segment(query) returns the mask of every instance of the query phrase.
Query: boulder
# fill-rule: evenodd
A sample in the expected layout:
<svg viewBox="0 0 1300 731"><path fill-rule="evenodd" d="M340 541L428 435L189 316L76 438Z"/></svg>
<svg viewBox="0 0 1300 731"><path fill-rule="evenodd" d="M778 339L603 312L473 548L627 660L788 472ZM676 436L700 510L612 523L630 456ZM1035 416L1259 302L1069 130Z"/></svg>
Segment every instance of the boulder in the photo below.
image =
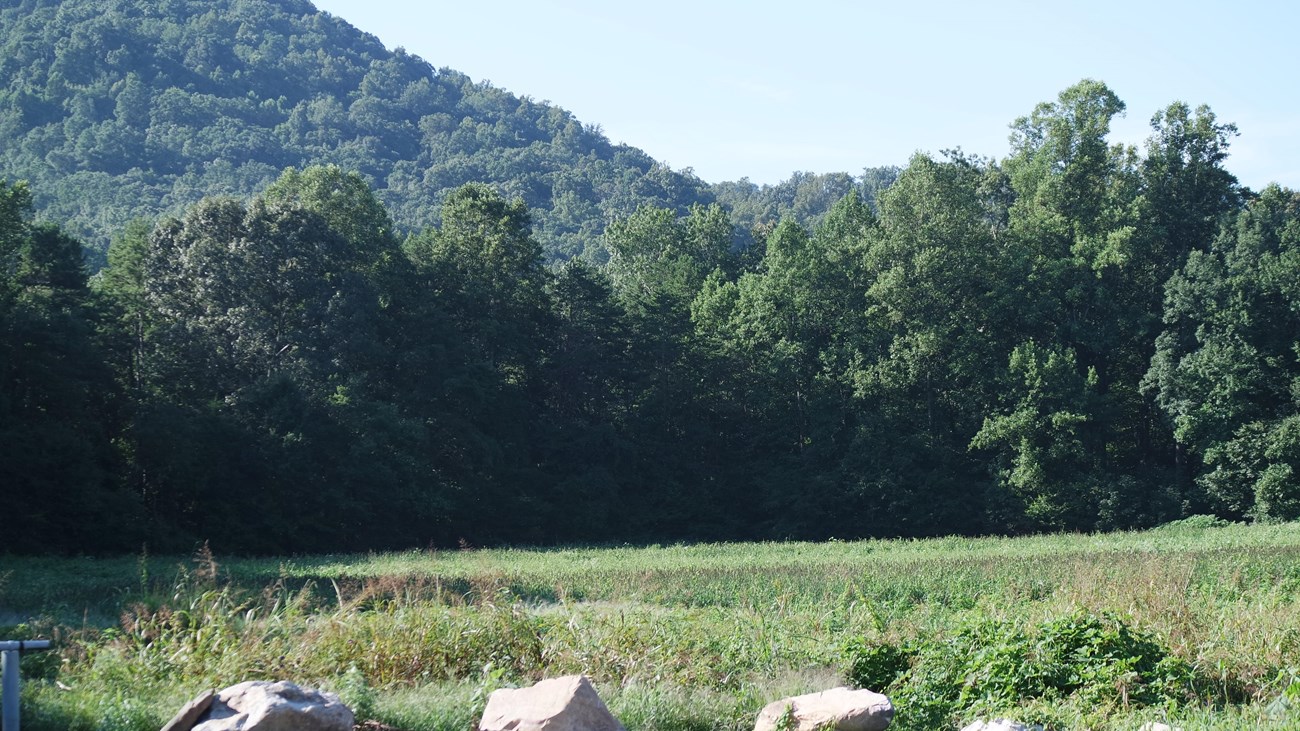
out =
<svg viewBox="0 0 1300 731"><path fill-rule="evenodd" d="M1030 725L1021 723L1010 719L999 718L988 722L982 720L978 720L964 727L961 731L1043 731L1042 725Z"/></svg>
<svg viewBox="0 0 1300 731"><path fill-rule="evenodd" d="M624 727L610 712L586 676L575 675L544 680L528 688L496 690L490 695L478 728L482 731L625 731Z"/></svg>
<svg viewBox="0 0 1300 731"><path fill-rule="evenodd" d="M191 731L200 716L210 708L216 695L213 690L207 690L181 708L173 718L160 731Z"/></svg>
<svg viewBox="0 0 1300 731"><path fill-rule="evenodd" d="M334 694L302 688L290 682L247 681L222 690L210 701L210 707L198 717L191 731L352 731L353 713ZM179 726L168 731L190 731Z"/></svg>
<svg viewBox="0 0 1300 731"><path fill-rule="evenodd" d="M788 698L771 703L764 707L757 718L755 731L808 731L832 729L836 731L881 731L889 726L894 712L891 702L884 695L867 690L857 690L841 687L817 693Z"/></svg>

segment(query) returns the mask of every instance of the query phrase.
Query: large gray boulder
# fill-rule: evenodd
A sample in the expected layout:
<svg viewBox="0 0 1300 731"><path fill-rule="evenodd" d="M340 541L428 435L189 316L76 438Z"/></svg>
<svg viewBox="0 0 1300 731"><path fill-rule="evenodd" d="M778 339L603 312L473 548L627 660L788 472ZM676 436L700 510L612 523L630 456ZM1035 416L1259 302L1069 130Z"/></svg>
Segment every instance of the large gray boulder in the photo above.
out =
<svg viewBox="0 0 1300 731"><path fill-rule="evenodd" d="M817 693L788 698L770 703L762 709L756 722L755 731L811 731L832 729L836 731L882 731L890 725L894 711L891 703L886 696L869 690L857 690L841 687Z"/></svg>
<svg viewBox="0 0 1300 731"><path fill-rule="evenodd" d="M170 731L285 731L352 731L353 713L334 694L302 688L290 682L248 681L225 689L216 694L207 708L193 719L194 725L184 728L173 724L185 717L188 707L166 728Z"/></svg>
<svg viewBox="0 0 1300 731"><path fill-rule="evenodd" d="M544 680L528 688L496 690L490 695L479 726L479 731L625 731L624 727L610 712L586 676L575 675Z"/></svg>

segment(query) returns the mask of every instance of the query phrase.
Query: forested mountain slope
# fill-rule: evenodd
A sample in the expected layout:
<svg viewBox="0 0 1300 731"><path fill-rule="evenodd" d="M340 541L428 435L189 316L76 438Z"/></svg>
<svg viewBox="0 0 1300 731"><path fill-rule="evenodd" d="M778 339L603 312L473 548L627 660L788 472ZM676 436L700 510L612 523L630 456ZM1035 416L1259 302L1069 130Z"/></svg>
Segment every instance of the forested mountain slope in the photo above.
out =
<svg viewBox="0 0 1300 731"><path fill-rule="evenodd" d="M692 175L672 171L635 148L615 144L559 107L522 98L396 50L302 0L23 0L0 10L0 176L31 181L38 216L58 222L99 251L129 219L177 212L207 195L249 195L261 190L288 167L331 163L363 175L403 230L421 229L437 221L441 203L451 189L470 181L491 183L508 198L522 198L532 212L534 232L550 259L569 257L597 239L606 222L648 204L684 211L690 204L712 202L708 187Z"/></svg>

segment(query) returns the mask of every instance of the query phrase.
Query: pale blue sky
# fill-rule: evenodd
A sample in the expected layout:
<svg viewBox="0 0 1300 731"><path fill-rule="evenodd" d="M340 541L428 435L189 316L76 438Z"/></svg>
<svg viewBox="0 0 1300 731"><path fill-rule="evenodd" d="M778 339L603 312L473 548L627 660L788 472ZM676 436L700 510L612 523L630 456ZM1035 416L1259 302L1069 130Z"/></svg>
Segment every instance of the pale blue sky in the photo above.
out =
<svg viewBox="0 0 1300 731"><path fill-rule="evenodd" d="M748 177L757 183L775 183L795 171L859 173L863 167L905 163L912 153L957 147L985 156L1006 156L1008 124L1084 77L1105 81L1128 106L1128 114L1113 127L1112 140L1141 144L1152 115L1172 101L1209 105L1220 119L1240 127L1227 166L1245 184L1258 189L1272 181L1300 189L1300 3L1276 1L1090 2L847 2L820 0L773 2L566 0L419 2L408 0L314 0L317 6L378 37L389 48L401 46L438 67L450 67L518 94L551 101L604 130L609 139L634 145L676 169L689 167L709 183Z"/></svg>

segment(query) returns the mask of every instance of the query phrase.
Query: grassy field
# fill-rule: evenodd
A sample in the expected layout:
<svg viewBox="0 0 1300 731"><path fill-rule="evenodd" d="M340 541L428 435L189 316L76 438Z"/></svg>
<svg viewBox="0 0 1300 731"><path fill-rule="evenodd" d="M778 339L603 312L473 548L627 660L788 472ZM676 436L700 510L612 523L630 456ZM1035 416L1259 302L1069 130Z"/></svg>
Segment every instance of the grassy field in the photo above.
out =
<svg viewBox="0 0 1300 731"><path fill-rule="evenodd" d="M217 556L56 559L4 558L0 564L0 626L0 637L50 637L58 651L24 657L24 729L158 729L182 703L201 690L249 679L286 679L338 691L362 717L407 730L469 731L491 690L567 673L587 672L629 731L747 731L765 702L848 682L887 692L896 703L895 729L957 728L976 718L1003 715L1062 729L1136 729L1146 721L1167 721L1185 729L1300 728L1300 524L1241 526L1194 519L1147 532L998 539L747 544L551 550L480 550L248 560Z"/></svg>

